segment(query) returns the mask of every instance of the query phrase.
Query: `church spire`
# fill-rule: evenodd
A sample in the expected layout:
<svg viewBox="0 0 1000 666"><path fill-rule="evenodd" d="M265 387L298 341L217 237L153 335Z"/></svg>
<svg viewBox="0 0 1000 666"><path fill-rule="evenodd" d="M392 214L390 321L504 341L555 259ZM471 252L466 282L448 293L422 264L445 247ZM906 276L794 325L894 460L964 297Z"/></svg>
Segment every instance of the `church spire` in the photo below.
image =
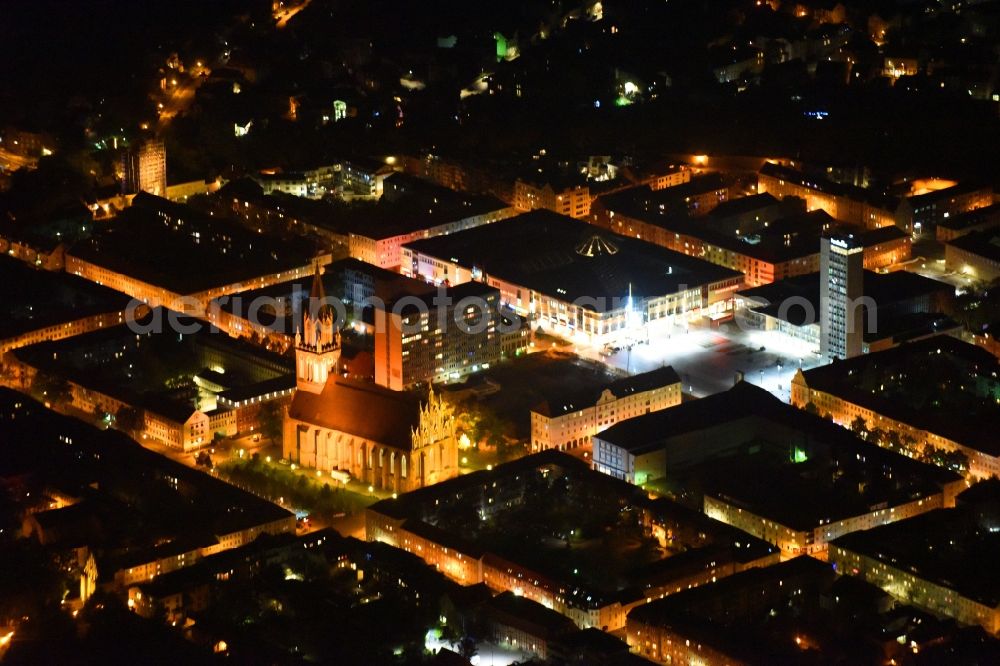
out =
<svg viewBox="0 0 1000 666"><path fill-rule="evenodd" d="M322 274L322 270L318 260L315 264L315 269L310 294L310 299L318 299L320 303L324 303L326 296L321 276Z"/></svg>
<svg viewBox="0 0 1000 666"><path fill-rule="evenodd" d="M336 327L335 308L327 302L322 280L321 265L317 261L309 298L304 302L300 329L296 331L295 342L298 388L318 393L325 384L329 376L336 373L340 355L340 334Z"/></svg>

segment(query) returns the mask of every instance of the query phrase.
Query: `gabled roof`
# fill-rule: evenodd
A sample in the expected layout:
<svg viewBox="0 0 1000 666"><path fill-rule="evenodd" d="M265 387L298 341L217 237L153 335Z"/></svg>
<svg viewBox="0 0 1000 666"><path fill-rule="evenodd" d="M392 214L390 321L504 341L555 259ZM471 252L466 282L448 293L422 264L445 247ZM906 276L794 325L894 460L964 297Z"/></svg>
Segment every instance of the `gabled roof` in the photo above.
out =
<svg viewBox="0 0 1000 666"><path fill-rule="evenodd" d="M411 429L418 427L420 416L420 399L416 394L391 390L372 384L335 377L330 379L319 394L301 390L296 392L289 409L289 416L293 419L407 451L412 448Z"/></svg>
<svg viewBox="0 0 1000 666"><path fill-rule="evenodd" d="M643 392L678 383L682 381L676 371L669 365L651 371L620 379L603 386L580 390L571 390L558 395L549 396L541 403L533 408L532 411L548 417L556 417L594 406L604 391L609 391L618 398L635 393Z"/></svg>

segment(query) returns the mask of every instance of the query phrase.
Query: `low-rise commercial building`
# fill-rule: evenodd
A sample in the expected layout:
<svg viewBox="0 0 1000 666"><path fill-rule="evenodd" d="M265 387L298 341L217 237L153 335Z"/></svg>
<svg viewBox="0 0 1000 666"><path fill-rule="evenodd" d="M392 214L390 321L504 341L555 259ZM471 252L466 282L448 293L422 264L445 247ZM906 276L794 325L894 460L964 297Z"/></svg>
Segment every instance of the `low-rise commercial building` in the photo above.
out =
<svg viewBox="0 0 1000 666"><path fill-rule="evenodd" d="M476 279L500 290L502 302L535 327L567 338L596 345L640 339L645 340L686 321L731 311L731 295L742 282L741 273L640 241L598 231L591 226L545 211L537 211L461 233L414 242L404 247L402 272L438 284L458 285Z"/></svg>

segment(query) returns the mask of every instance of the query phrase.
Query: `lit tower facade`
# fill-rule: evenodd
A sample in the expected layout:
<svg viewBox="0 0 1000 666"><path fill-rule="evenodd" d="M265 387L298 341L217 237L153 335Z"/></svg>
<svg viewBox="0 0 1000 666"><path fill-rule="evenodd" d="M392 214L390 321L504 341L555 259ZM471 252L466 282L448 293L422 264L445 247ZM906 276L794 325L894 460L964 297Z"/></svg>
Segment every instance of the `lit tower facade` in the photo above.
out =
<svg viewBox="0 0 1000 666"><path fill-rule="evenodd" d="M821 336L821 353L828 358L847 359L861 354L864 328L864 314L862 306L863 290L863 247L851 234L824 236L821 240L820 275L821 285L820 314Z"/></svg>
<svg viewBox="0 0 1000 666"><path fill-rule="evenodd" d="M163 141L150 140L145 142L136 149L126 151L123 157L123 194L135 194L139 192L145 192L162 197L166 196L167 181L166 176L166 151Z"/></svg>
<svg viewBox="0 0 1000 666"><path fill-rule="evenodd" d="M335 327L335 319L333 309L326 301L326 297L321 277L321 270L317 264L309 298L303 304L302 326L296 331L295 346L297 389L320 394L330 374L336 374L341 352L340 336Z"/></svg>

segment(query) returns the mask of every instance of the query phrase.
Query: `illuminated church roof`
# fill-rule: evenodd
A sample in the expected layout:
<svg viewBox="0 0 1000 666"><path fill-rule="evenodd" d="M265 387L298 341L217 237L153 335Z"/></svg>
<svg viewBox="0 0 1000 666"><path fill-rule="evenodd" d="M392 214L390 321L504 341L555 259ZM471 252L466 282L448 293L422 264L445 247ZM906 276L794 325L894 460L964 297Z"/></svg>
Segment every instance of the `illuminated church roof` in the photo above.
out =
<svg viewBox="0 0 1000 666"><path fill-rule="evenodd" d="M355 437L406 451L413 450L415 437L418 442L437 441L441 436L444 426L451 428L451 411L433 392L426 400L411 392L394 391L371 383L350 380L333 375L319 394L301 390L294 394L289 410L289 417L302 422L343 433L346 438Z"/></svg>

